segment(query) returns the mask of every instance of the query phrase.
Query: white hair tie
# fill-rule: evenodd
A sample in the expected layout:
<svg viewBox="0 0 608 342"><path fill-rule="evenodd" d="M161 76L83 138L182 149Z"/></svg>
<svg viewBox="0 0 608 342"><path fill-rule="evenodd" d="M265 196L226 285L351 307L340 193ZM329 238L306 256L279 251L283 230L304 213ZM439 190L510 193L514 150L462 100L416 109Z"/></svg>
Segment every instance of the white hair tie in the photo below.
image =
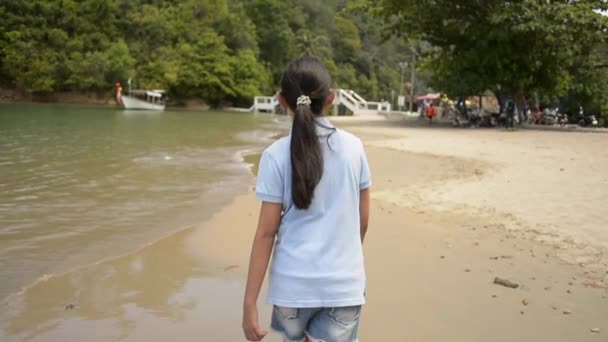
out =
<svg viewBox="0 0 608 342"><path fill-rule="evenodd" d="M303 95L301 95L297 100L297 106L303 105L306 106L310 106L312 102L309 96Z"/></svg>

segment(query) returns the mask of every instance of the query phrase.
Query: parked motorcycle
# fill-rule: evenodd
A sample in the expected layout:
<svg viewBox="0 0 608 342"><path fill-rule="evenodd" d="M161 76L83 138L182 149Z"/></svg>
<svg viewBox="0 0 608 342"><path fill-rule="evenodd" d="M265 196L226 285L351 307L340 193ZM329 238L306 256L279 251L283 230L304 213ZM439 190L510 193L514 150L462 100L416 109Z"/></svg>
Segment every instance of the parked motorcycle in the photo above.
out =
<svg viewBox="0 0 608 342"><path fill-rule="evenodd" d="M584 127L598 127L599 123L595 115L592 114L592 115L587 116L583 115L580 119L578 123L579 126Z"/></svg>
<svg viewBox="0 0 608 342"><path fill-rule="evenodd" d="M558 124L562 127L565 127L568 123L568 117L566 113L562 113L558 112L557 115L557 120Z"/></svg>
<svg viewBox="0 0 608 342"><path fill-rule="evenodd" d="M598 127L599 123L595 115L591 115L587 116L585 115L582 107L580 107L579 112L580 119L579 120L578 125L582 127Z"/></svg>
<svg viewBox="0 0 608 342"><path fill-rule="evenodd" d="M542 124L547 125L553 125L558 122L558 109L556 108L545 108L543 112L542 119Z"/></svg>

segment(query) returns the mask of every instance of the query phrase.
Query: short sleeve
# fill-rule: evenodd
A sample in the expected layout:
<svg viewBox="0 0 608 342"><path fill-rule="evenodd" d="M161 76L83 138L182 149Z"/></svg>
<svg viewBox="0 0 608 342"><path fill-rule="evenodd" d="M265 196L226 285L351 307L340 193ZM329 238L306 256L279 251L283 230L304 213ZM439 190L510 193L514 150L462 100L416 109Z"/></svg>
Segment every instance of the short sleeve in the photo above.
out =
<svg viewBox="0 0 608 342"><path fill-rule="evenodd" d="M368 162L366 154L364 149L362 145L361 152L361 167L359 185L360 190L362 190L366 189L370 187L372 183L371 180L371 176Z"/></svg>
<svg viewBox="0 0 608 342"><path fill-rule="evenodd" d="M256 196L258 200L273 203L283 203L283 178L280 169L275 160L266 150L262 155L260 160L256 188Z"/></svg>

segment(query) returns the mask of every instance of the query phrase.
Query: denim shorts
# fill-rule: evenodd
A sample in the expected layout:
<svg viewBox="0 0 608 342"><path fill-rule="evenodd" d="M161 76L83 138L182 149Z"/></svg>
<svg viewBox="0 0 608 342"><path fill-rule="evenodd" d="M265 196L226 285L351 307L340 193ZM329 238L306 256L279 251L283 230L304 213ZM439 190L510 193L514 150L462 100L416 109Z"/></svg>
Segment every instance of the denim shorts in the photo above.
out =
<svg viewBox="0 0 608 342"><path fill-rule="evenodd" d="M274 306L272 315L271 328L275 331L284 335L286 342L304 342L307 336L313 342L358 342L357 334L361 309L361 306L338 307L332 308L290 308Z"/></svg>

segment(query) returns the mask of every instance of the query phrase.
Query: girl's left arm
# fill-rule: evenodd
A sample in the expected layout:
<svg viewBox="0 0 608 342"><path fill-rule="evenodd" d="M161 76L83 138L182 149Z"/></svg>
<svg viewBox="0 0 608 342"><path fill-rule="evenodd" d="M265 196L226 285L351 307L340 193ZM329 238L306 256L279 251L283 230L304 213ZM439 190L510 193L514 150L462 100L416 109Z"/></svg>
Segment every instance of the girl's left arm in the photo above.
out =
<svg viewBox="0 0 608 342"><path fill-rule="evenodd" d="M279 226L283 204L263 202L261 207L258 225L253 244L250 259L247 283L244 299L244 306L243 327L246 337L251 341L260 341L267 333L259 328L258 320L257 301L262 284L267 270L275 239Z"/></svg>

